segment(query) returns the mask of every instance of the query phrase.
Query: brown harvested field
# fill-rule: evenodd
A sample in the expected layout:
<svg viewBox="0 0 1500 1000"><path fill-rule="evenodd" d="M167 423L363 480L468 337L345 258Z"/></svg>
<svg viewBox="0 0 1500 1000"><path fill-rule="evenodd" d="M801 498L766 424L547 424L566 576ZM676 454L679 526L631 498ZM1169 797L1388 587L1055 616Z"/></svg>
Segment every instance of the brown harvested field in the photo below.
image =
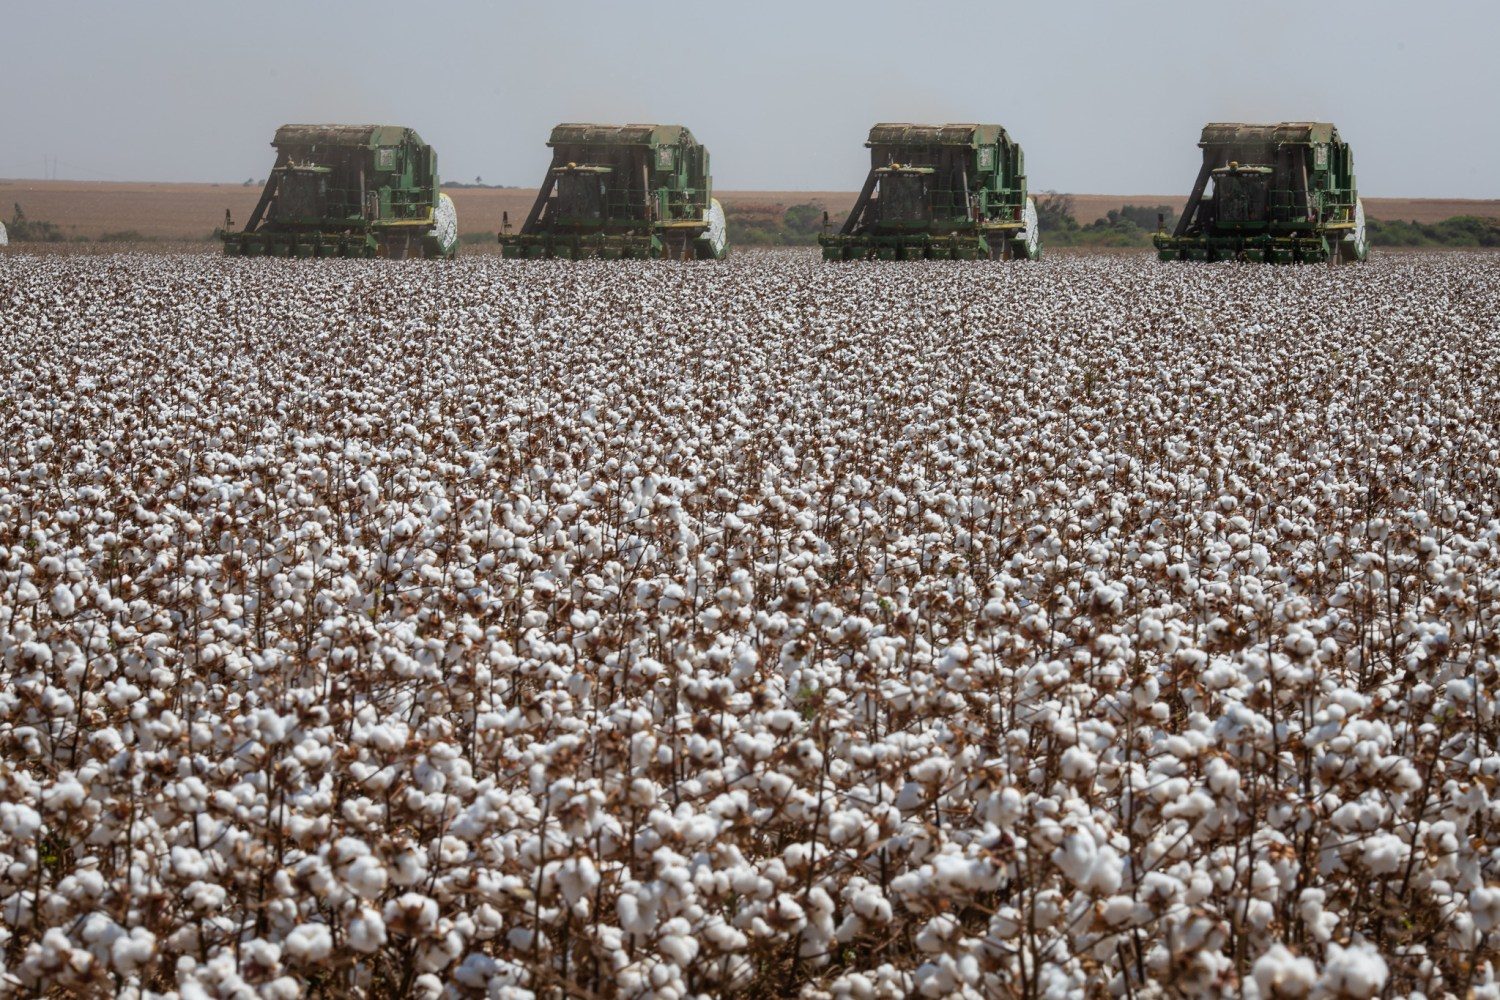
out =
<svg viewBox="0 0 1500 1000"><path fill-rule="evenodd" d="M104 234L134 230L148 239L204 240L222 221L225 208L230 209L237 223L243 223L259 196L260 188L233 184L10 180L0 179L0 219L8 220L17 202L31 219L51 221L69 235L96 239ZM460 188L447 190L456 204L463 233L497 231L503 212L509 212L514 224L524 217L535 195L535 189ZM1365 198L1366 210L1372 217L1432 222L1456 215L1478 215L1500 219L1500 200ZM720 191L719 198L731 211L776 212L794 204L812 202L826 208L837 221L851 208L856 192ZM1181 206L1184 195L1072 195L1076 218L1085 224L1124 204Z"/></svg>
<svg viewBox="0 0 1500 1000"><path fill-rule="evenodd" d="M0 219L8 220L17 202L31 219L51 221L69 235L97 239L100 235L133 230L150 239L206 239L222 222L225 209L230 209L236 224L243 224L255 205L262 189L235 184L18 180L0 179ZM530 209L536 189L510 188L449 188L444 190L454 199L463 233L498 231L504 211L517 226ZM835 217L847 212L854 200L855 192L728 192L717 193L726 206L766 209L811 201L823 204Z"/></svg>
<svg viewBox="0 0 1500 1000"><path fill-rule="evenodd" d="M237 225L242 225L255 206L261 191L259 186L249 187L233 184L0 180L0 218L10 219L14 203L19 203L29 218L54 222L68 235L98 238L101 234L133 230L151 239L205 239L222 223L225 209L230 210ZM520 189L450 189L464 233L498 229L501 211L525 215L535 191Z"/></svg>

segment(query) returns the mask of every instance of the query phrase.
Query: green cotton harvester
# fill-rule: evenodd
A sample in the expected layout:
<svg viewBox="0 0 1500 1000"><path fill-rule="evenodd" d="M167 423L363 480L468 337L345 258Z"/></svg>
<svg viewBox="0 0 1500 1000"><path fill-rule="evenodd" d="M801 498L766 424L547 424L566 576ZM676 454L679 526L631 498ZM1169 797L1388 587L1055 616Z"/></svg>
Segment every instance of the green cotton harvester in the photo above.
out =
<svg viewBox="0 0 1500 1000"><path fill-rule="evenodd" d="M1331 123L1285 122L1278 124L1211 123L1204 127L1199 144L1203 152L1202 164L1185 209L1172 233L1158 232L1153 241L1162 260L1246 260L1276 263L1365 261L1368 250L1363 208L1357 191L1352 152Z"/></svg>
<svg viewBox="0 0 1500 1000"><path fill-rule="evenodd" d="M1022 148L997 124L919 125L883 122L871 128L866 145L871 151L871 168L857 201L840 231L819 236L825 261L926 259L1038 259L1041 250L1035 207L1028 195Z"/></svg>
<svg viewBox="0 0 1500 1000"><path fill-rule="evenodd" d="M499 241L504 258L621 258L723 259L729 247L723 209L713 197L708 150L680 125L633 124L624 126L568 123L555 126L546 144L553 149L552 160L533 206L518 233L511 233L509 217L504 217Z"/></svg>
<svg viewBox="0 0 1500 1000"><path fill-rule="evenodd" d="M228 212L222 236L226 256L442 258L455 257L458 240L456 211L450 198L439 190L436 153L413 130L396 125L290 125L279 127L272 144L278 154L260 198L243 231L233 232Z"/></svg>

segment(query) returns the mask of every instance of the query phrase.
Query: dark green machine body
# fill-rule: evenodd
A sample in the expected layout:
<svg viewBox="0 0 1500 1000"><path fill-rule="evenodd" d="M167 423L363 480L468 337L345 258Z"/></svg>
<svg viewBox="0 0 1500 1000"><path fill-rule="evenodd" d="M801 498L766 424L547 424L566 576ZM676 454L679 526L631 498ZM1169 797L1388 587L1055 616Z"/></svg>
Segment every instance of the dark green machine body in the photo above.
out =
<svg viewBox="0 0 1500 1000"><path fill-rule="evenodd" d="M243 231L222 233L226 255L316 257L453 257L458 234L451 201L440 192L436 153L413 130L399 126L360 125L283 125L272 142L278 154L259 201Z"/></svg>
<svg viewBox="0 0 1500 1000"><path fill-rule="evenodd" d="M943 258L956 259L1036 259L1041 254L1035 210L1028 196L1023 152L1000 125L973 124L923 125L884 122L871 128L866 145L871 151L871 169L853 209L839 232L819 237L825 261Z"/></svg>
<svg viewBox="0 0 1500 1000"><path fill-rule="evenodd" d="M726 255L728 242L722 209L713 197L708 150L683 126L642 124L620 126L570 123L554 127L547 144L553 151L552 161L529 214L518 233L510 233L508 218L498 239L506 258L626 258L719 259Z"/></svg>
<svg viewBox="0 0 1500 1000"><path fill-rule="evenodd" d="M1368 252L1363 210L1358 196L1351 149L1331 123L1286 122L1273 125L1215 123L1204 126L1199 145L1204 154L1199 174L1177 226L1173 233L1158 232L1154 242L1161 260L1206 260L1239 259L1277 263L1364 260Z"/></svg>

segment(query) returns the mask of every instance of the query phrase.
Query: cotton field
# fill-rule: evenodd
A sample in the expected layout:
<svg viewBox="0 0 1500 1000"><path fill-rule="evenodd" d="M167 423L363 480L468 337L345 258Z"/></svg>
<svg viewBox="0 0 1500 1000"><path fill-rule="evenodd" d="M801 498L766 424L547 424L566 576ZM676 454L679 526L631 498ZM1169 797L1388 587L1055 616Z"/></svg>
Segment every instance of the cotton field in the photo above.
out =
<svg viewBox="0 0 1500 1000"><path fill-rule="evenodd" d="M1500 996L1500 510L1500 257L1386 256L1360 268L1167 265L1132 256L1069 257L1036 264L827 265L793 252L689 265L229 261L191 256L0 257L0 974L10 993L204 997L1166 997Z"/></svg>

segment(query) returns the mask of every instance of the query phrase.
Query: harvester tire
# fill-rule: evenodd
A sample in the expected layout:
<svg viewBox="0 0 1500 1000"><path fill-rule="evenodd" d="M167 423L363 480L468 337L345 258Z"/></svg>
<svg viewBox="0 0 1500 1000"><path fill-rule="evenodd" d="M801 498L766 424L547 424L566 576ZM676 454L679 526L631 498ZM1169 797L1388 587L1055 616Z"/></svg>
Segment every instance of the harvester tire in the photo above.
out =
<svg viewBox="0 0 1500 1000"><path fill-rule="evenodd" d="M1337 260L1341 263L1351 263L1362 262L1367 258L1369 246L1362 200L1356 199L1354 218L1355 227L1352 232L1338 240L1336 248Z"/></svg>
<svg viewBox="0 0 1500 1000"><path fill-rule="evenodd" d="M1019 240L1019 249L1023 251L1025 258L1029 260L1036 260L1040 258L1041 252L1041 242L1039 230L1038 216L1033 198L1028 197L1023 212L1025 227Z"/></svg>
<svg viewBox="0 0 1500 1000"><path fill-rule="evenodd" d="M437 251L436 255L447 259L456 255L459 233L456 209L452 200L446 193L440 193L434 212L434 223L430 238Z"/></svg>
<svg viewBox="0 0 1500 1000"><path fill-rule="evenodd" d="M721 205L717 199L711 199L711 203L704 213L704 220L708 228L697 240L695 245L697 257L701 259L721 260L727 255L729 244L726 219Z"/></svg>

